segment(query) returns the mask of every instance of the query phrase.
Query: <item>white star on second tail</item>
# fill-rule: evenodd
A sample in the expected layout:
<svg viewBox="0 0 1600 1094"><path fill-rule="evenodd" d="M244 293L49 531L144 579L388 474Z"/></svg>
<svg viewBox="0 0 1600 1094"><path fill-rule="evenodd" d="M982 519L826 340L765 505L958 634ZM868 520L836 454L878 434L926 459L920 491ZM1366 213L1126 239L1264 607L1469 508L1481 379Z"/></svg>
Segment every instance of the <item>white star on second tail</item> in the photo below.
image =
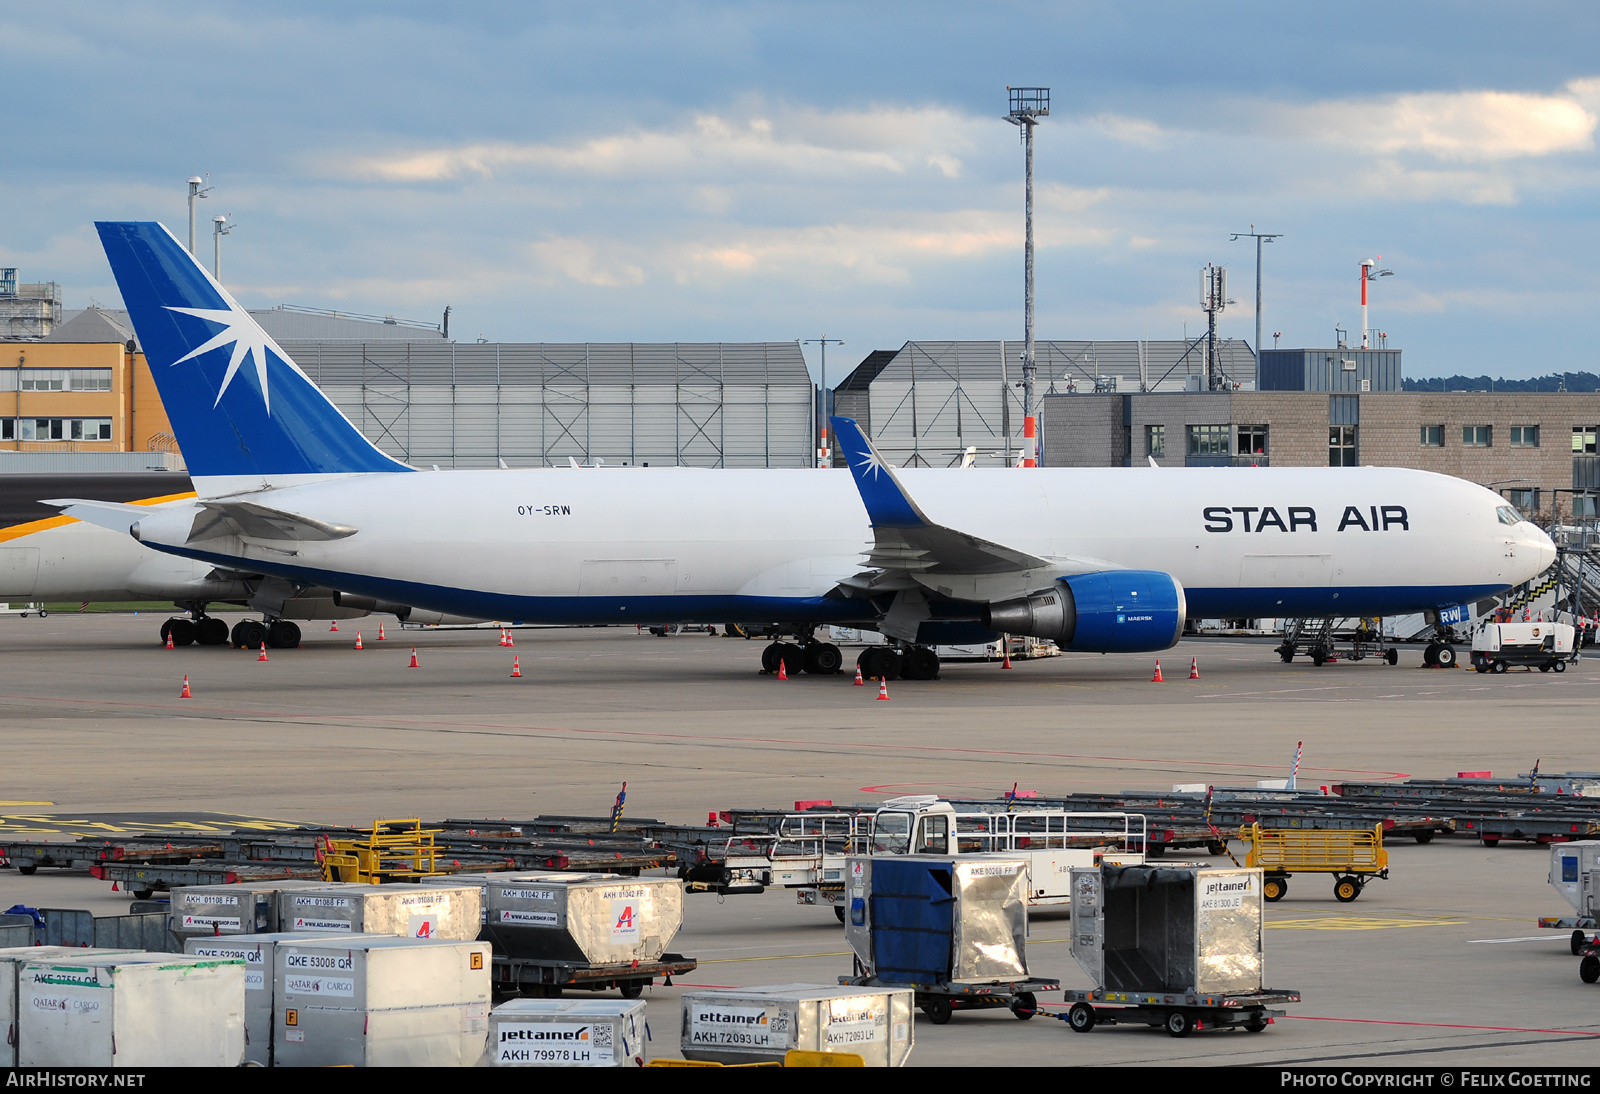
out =
<svg viewBox="0 0 1600 1094"><path fill-rule="evenodd" d="M883 465L876 452L870 449L857 453L864 460L865 470L871 471L875 479L881 470L883 470Z"/></svg>
<svg viewBox="0 0 1600 1094"><path fill-rule="evenodd" d="M167 306L168 310L193 316L212 322L223 324L225 329L172 364L178 364L230 343L234 346L231 358L213 407L219 403L247 354L253 357L264 406L270 417L266 360L266 352L271 340L246 312L236 309L212 310Z"/></svg>

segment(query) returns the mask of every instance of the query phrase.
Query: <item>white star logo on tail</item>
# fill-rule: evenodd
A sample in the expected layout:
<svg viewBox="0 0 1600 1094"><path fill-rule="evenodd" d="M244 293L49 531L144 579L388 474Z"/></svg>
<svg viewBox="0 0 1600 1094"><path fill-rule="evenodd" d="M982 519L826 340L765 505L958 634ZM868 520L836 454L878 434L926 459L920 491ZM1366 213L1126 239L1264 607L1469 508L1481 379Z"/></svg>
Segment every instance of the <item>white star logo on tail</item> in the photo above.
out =
<svg viewBox="0 0 1600 1094"><path fill-rule="evenodd" d="M167 310L189 315L224 325L224 329L210 339L173 363L178 364L230 343L234 346L231 358L213 407L219 403L247 354L253 358L265 409L270 417L266 353L269 346L287 360L286 356L247 313L236 308L225 310L211 310L168 306Z"/></svg>
<svg viewBox="0 0 1600 1094"><path fill-rule="evenodd" d="M883 470L884 466L878 454L870 448L857 454L864 462L864 470L869 471L873 474L874 478L878 477L879 472Z"/></svg>

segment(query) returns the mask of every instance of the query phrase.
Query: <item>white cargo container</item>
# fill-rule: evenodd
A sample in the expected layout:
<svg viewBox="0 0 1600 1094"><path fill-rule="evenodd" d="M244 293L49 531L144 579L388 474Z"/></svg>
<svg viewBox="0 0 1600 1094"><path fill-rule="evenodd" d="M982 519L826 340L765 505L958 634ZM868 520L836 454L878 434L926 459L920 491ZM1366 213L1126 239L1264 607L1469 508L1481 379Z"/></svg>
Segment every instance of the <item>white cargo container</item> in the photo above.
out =
<svg viewBox="0 0 1600 1094"><path fill-rule="evenodd" d="M268 882L251 882L177 888L170 893L170 930L179 941L192 937L267 933L279 931L279 893L296 889L327 888L327 882L285 879Z"/></svg>
<svg viewBox="0 0 1600 1094"><path fill-rule="evenodd" d="M646 1005L644 1001L525 999L514 999L494 1009L490 1016L487 1062L494 1067L629 1067L642 1065L647 1057Z"/></svg>
<svg viewBox="0 0 1600 1094"><path fill-rule="evenodd" d="M563 874L540 876L520 881L489 878L484 888L483 938L493 943L496 952L512 958L604 965L657 962L683 924L683 882L674 878L625 877L608 874Z"/></svg>
<svg viewBox="0 0 1600 1094"><path fill-rule="evenodd" d="M484 1054L491 989L491 947L485 942L372 936L329 937L279 941L275 948L275 1004L273 1049L276 1066L474 1066Z"/></svg>
<svg viewBox="0 0 1600 1094"><path fill-rule="evenodd" d="M22 1067L237 1067L244 1058L245 966L239 961L148 953L60 957L25 962L20 969L18 992L18 1065Z"/></svg>
<svg viewBox="0 0 1600 1094"><path fill-rule="evenodd" d="M682 997L681 1051L686 1059L733 1063L757 1063L781 1060L790 1049L859 1053L868 1066L903 1066L914 1044L914 990L793 984L687 992Z"/></svg>
<svg viewBox="0 0 1600 1094"><path fill-rule="evenodd" d="M1561 894L1580 916L1592 918L1600 913L1600 896L1596 890L1600 882L1600 841L1586 840L1553 845L1551 849L1551 865L1548 877L1549 883Z"/></svg>
<svg viewBox="0 0 1600 1094"><path fill-rule="evenodd" d="M245 1016L246 1064L273 1066L272 1036L275 995L275 953L277 944L286 941L306 941L308 934L288 932L216 937L190 938L185 941L185 953L191 956L222 960L240 960L245 965ZM346 941L353 940L352 936L337 936Z"/></svg>
<svg viewBox="0 0 1600 1094"><path fill-rule="evenodd" d="M333 885L311 889L286 891L279 894L280 928L290 932L369 934L386 934L414 938L470 941L478 938L482 924L481 892L477 884L448 883L365 885Z"/></svg>
<svg viewBox="0 0 1600 1094"><path fill-rule="evenodd" d="M61 958L72 958L134 952L115 949L93 949L63 946L22 946L0 949L0 1025L4 1026L6 1033L4 1045L0 1047L0 1067L13 1067L17 1065L18 973L25 962Z"/></svg>

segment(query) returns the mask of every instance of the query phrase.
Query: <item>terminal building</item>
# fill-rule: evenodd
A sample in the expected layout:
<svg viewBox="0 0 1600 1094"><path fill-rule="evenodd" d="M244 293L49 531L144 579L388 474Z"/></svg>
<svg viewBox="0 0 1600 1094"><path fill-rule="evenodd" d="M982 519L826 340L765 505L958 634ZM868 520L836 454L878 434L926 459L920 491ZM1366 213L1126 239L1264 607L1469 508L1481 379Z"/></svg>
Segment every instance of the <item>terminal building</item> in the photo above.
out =
<svg viewBox="0 0 1600 1094"><path fill-rule="evenodd" d="M438 327L381 317L362 317L284 306L250 313L353 423L385 452L413 465L446 467L569 466L569 461L602 466L809 467L816 461L812 411L814 390L798 343L626 343L620 344L460 343L446 339ZM175 440L125 312L93 308L61 315L41 337L0 341L0 471L181 469Z"/></svg>

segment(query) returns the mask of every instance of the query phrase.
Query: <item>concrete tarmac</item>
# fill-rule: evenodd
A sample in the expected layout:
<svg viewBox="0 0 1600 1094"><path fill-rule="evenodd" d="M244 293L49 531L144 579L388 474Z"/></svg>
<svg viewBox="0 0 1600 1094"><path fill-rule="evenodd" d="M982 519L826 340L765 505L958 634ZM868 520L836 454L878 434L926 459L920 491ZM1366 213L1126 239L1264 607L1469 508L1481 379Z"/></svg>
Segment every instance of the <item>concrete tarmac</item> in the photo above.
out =
<svg viewBox="0 0 1600 1094"><path fill-rule="evenodd" d="M1015 785L1044 793L1253 783L1286 774L1297 740L1306 742L1301 781L1453 776L1458 771L1596 770L1597 658L1561 674L1420 669L1420 648L1403 649L1401 663L1281 664L1267 642L1193 639L1162 655L1165 684L1149 683L1154 656L1065 656L1001 669L998 664L948 664L939 682L893 682L886 704L846 676L781 681L757 674L762 643L692 635L657 638L624 629L517 631L514 651L498 647L496 631L400 631L376 643L377 620L308 625L301 649L256 653L194 646L167 652L154 639L160 617L54 614L45 619L0 618L0 831L50 827L38 814L213 811L302 822L369 823L378 817L529 817L541 813L605 814L626 779L629 816L697 823L711 810L819 799L856 803L904 793L996 796ZM1201 1032L1181 1041L1140 1027L1102 1027L1082 1036L1043 1016L1021 1023L1004 1011L958 1013L947 1027L919 1020L912 1064L945 1066L1070 1063L1517 1066L1589 1065L1600 1058L1600 987L1580 983L1564 932L1540 932L1533 921L1568 909L1546 882L1547 848L1442 840L1391 846L1392 875L1348 905L1334 902L1331 880L1302 878L1267 913L1267 982L1305 995L1265 1033ZM676 1055L678 995L684 986L832 981L851 969L843 934L830 911L797 905L790 892L754 896L692 895L676 949L702 961L677 987L650 989L655 1054ZM0 909L16 902L123 912L126 897L84 876L0 871ZM1090 986L1066 951L1067 919L1039 916L1031 926L1030 967L1071 987ZM1201 680L1187 680L1190 657L1199 658ZM510 679L512 654L520 655L523 678ZM186 673L195 698L177 698Z"/></svg>

